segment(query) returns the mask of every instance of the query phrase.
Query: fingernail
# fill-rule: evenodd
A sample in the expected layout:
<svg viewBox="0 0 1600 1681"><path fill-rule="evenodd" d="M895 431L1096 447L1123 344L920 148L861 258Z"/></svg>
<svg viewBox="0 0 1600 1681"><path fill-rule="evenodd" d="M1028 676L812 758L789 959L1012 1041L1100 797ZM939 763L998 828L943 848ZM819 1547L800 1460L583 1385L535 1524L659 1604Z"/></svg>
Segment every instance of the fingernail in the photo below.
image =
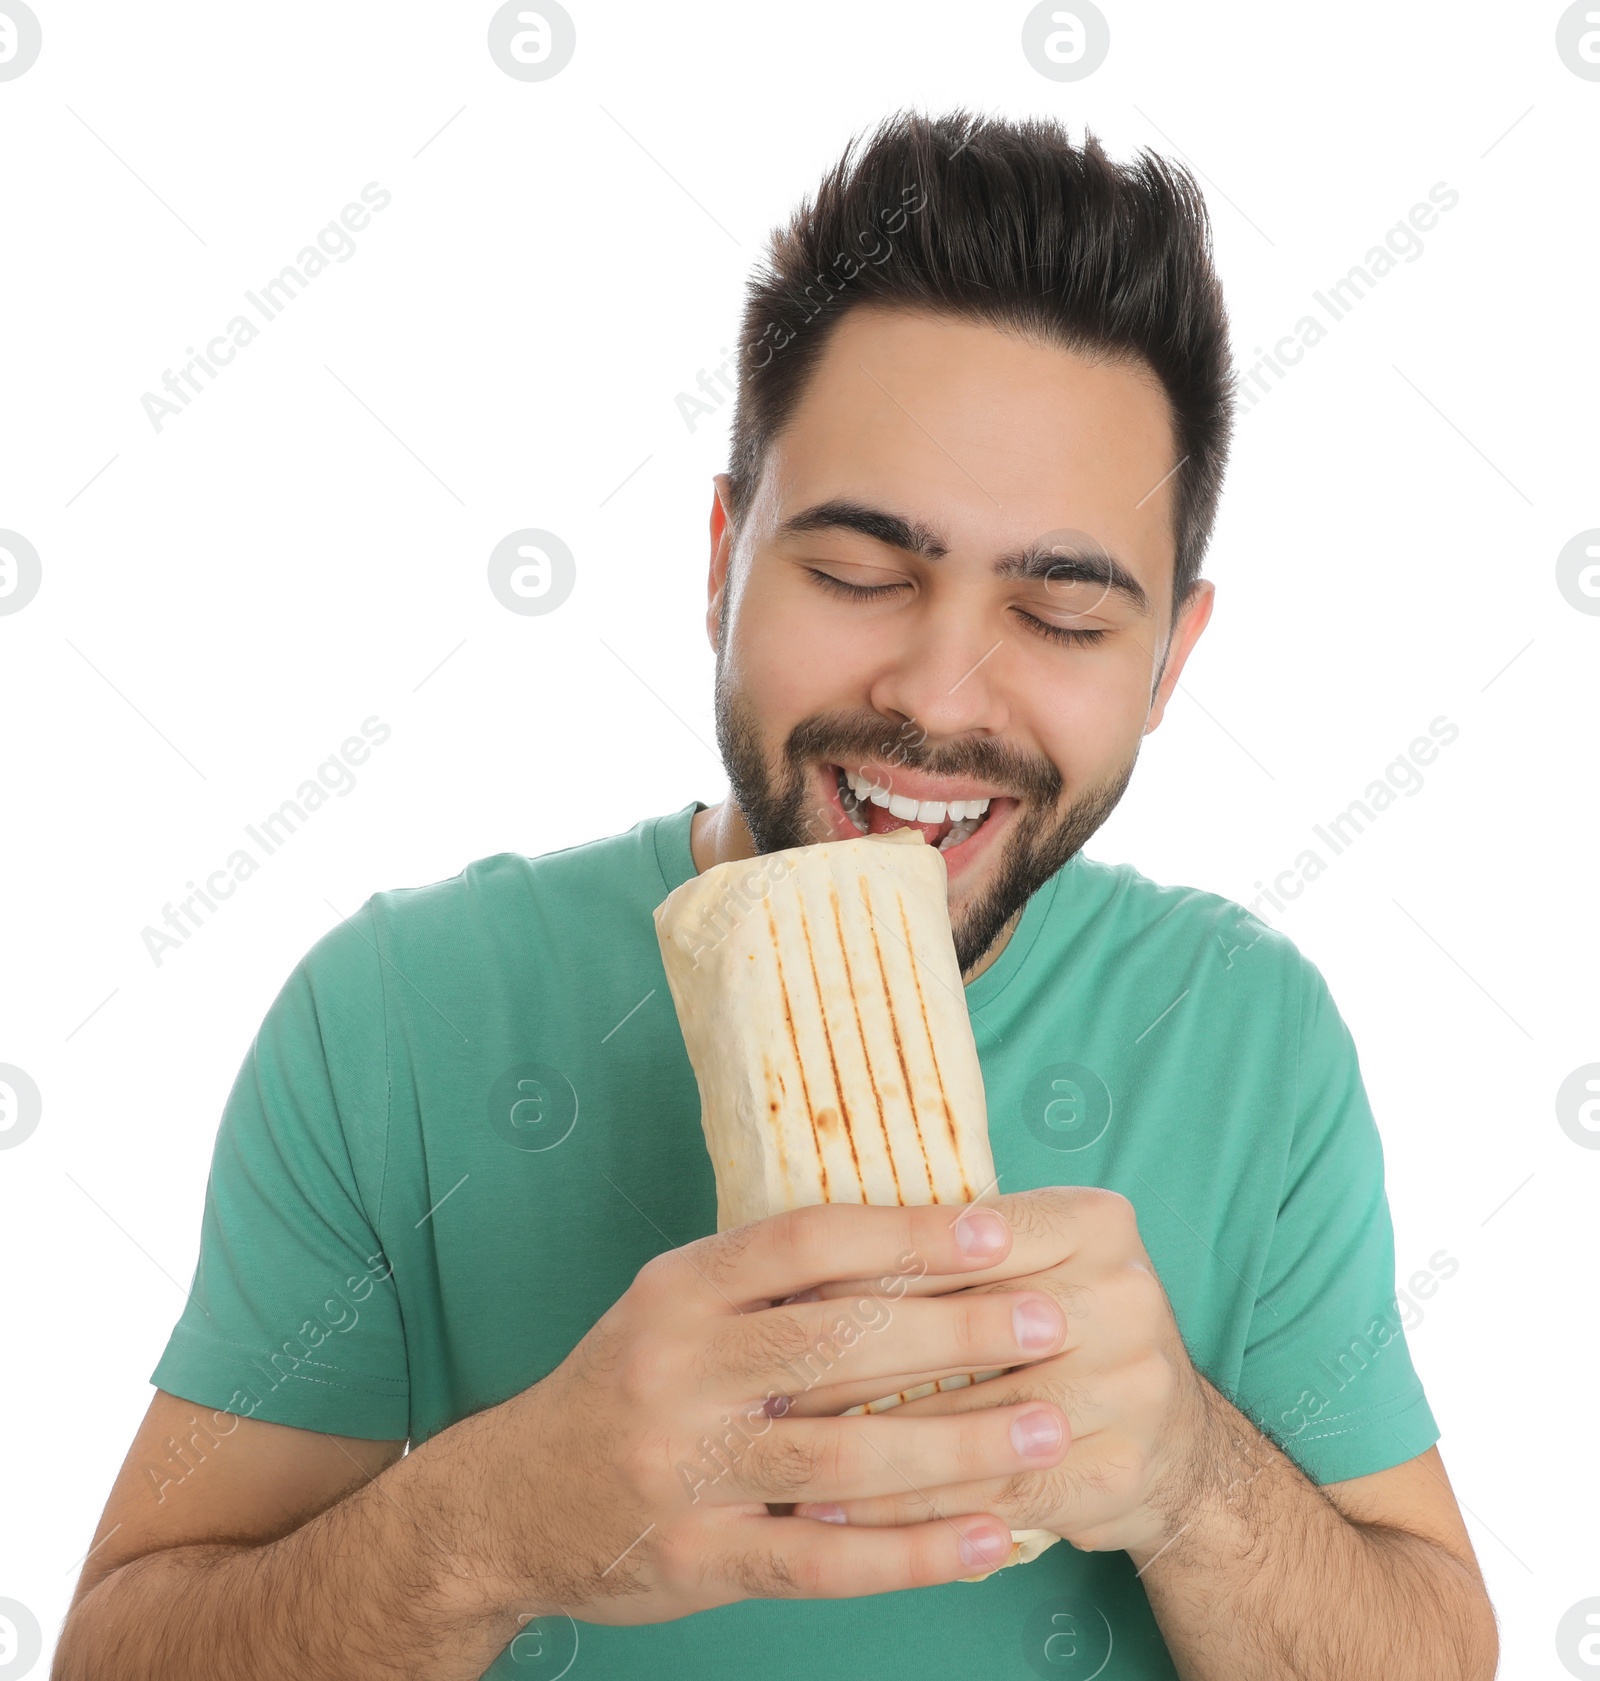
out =
<svg viewBox="0 0 1600 1681"><path fill-rule="evenodd" d="M958 1551L962 1563L968 1566L991 1565L1001 1562L1010 1553L1011 1541L1009 1534L988 1530L964 1533L958 1544Z"/></svg>
<svg viewBox="0 0 1600 1681"><path fill-rule="evenodd" d="M1014 1335L1022 1347L1036 1350L1052 1347L1060 1340L1063 1324L1061 1312L1050 1299L1040 1296L1028 1296L1018 1301L1013 1310Z"/></svg>
<svg viewBox="0 0 1600 1681"><path fill-rule="evenodd" d="M798 1515L834 1524L844 1524L848 1521L843 1507L835 1503L804 1504L796 1510Z"/></svg>
<svg viewBox="0 0 1600 1681"><path fill-rule="evenodd" d="M956 1240L962 1251L969 1256L995 1256L1005 1247L1010 1229L1002 1216L990 1209L972 1208L958 1217L955 1226Z"/></svg>
<svg viewBox="0 0 1600 1681"><path fill-rule="evenodd" d="M1062 1442L1063 1434L1059 1417L1051 1412L1040 1410L1022 1415L1013 1421L1010 1427L1010 1437L1017 1454L1025 1456L1044 1456L1054 1453Z"/></svg>

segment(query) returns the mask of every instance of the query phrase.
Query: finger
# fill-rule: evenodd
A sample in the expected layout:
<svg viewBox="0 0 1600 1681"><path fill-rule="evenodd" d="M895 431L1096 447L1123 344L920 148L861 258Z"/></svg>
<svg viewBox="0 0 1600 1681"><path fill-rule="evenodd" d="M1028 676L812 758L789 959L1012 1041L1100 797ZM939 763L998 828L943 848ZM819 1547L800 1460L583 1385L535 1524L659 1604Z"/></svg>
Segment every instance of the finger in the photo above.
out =
<svg viewBox="0 0 1600 1681"><path fill-rule="evenodd" d="M1016 1290L886 1304L881 1298L795 1304L746 1313L726 1323L707 1339L700 1358L705 1394L724 1404L772 1394L794 1396L823 1385L849 1382L886 1396L905 1372L930 1369L962 1374L1010 1366L1058 1352L1066 1338L1067 1320L1053 1297L1042 1291Z"/></svg>
<svg viewBox="0 0 1600 1681"><path fill-rule="evenodd" d="M944 1485L844 1502L800 1502L795 1505L792 1516L831 1523L839 1527L890 1528L918 1525L975 1510L991 1513L1014 1529L1071 1527L1077 1533L1126 1515L1126 1496L1091 1468L1092 1445L1080 1439L1075 1445L1081 1464L1070 1454L1057 1465L1031 1469L1003 1479Z"/></svg>
<svg viewBox="0 0 1600 1681"><path fill-rule="evenodd" d="M707 1495L717 1503L819 1501L844 1502L891 1494L914 1493L926 1487L985 1480L1058 1463L1071 1445L1065 1417L1053 1405L1032 1403L952 1417L864 1416L850 1419L780 1420L742 1443L737 1437L718 1445L732 1458L726 1472L695 1491L697 1499Z"/></svg>
<svg viewBox="0 0 1600 1681"><path fill-rule="evenodd" d="M793 1507L793 1516L845 1527L870 1528L894 1528L936 1521L977 1508L993 1514L1013 1528L1035 1527L1026 1517L1009 1479L993 1479L906 1491L845 1502L799 1502Z"/></svg>
<svg viewBox="0 0 1600 1681"><path fill-rule="evenodd" d="M720 1561L718 1574L743 1596L754 1598L853 1598L951 1582L998 1566L1011 1555L1010 1527L980 1511L897 1528L853 1528L789 1517L741 1516L732 1532L739 1544Z"/></svg>
<svg viewBox="0 0 1600 1681"><path fill-rule="evenodd" d="M981 1270L984 1283L1024 1276L1068 1263L1088 1247L1110 1247L1120 1253L1143 1250L1132 1205L1117 1193L1096 1187L1050 1186L1002 1195L981 1205L1003 1216L1012 1234L1012 1243ZM936 1295L952 1288L948 1278L930 1271L906 1282L901 1290L904 1295ZM823 1298L872 1288L875 1282L865 1270L861 1276L818 1285Z"/></svg>
<svg viewBox="0 0 1600 1681"><path fill-rule="evenodd" d="M903 1292L909 1280L929 1274L958 1277L978 1272L1004 1255L1011 1242L1011 1226L987 1206L971 1204L918 1207L884 1207L850 1204L821 1204L791 1210L707 1237L656 1257L645 1269L675 1293L681 1293L685 1261L710 1289L713 1304L741 1309L841 1279L869 1278L873 1288L891 1296Z"/></svg>

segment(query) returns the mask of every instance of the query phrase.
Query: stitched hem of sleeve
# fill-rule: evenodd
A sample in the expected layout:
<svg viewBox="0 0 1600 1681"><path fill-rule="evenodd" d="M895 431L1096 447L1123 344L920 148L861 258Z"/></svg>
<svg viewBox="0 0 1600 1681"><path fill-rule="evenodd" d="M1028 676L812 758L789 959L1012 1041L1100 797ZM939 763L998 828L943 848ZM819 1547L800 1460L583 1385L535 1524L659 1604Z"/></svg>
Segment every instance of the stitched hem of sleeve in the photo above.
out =
<svg viewBox="0 0 1600 1681"><path fill-rule="evenodd" d="M380 1164L378 1205L373 1225L381 1246L383 1242L382 1225L387 1195L393 1108L393 1081L387 989L378 923L375 895L367 904L380 985L380 1006L384 1042L385 1112L382 1139L382 1159Z"/></svg>
<svg viewBox="0 0 1600 1681"><path fill-rule="evenodd" d="M384 1234L383 1221L388 1198L393 1122L393 1058L387 983L375 895L368 903L375 952L377 956L384 1045L385 1107L377 1214L373 1227L382 1251L393 1269L393 1257ZM405 1424L400 1434L410 1437L412 1430L409 1409L410 1338L407 1326L404 1299L395 1280L396 1300L396 1318L401 1340L401 1352L407 1374L406 1391L408 1398Z"/></svg>
<svg viewBox="0 0 1600 1681"><path fill-rule="evenodd" d="M1323 1420L1278 1445L1319 1485L1349 1479L1392 1468L1422 1454L1439 1440L1441 1434L1424 1392L1420 1390L1359 1414L1349 1413Z"/></svg>
<svg viewBox="0 0 1600 1681"><path fill-rule="evenodd" d="M243 1375L253 1373L258 1384L274 1377L281 1383L297 1379L345 1392L355 1397L375 1399L405 1398L410 1393L407 1379L341 1368L309 1356L297 1359L293 1373L272 1366L273 1357L285 1357L282 1348L260 1348L211 1334L202 1334L183 1324L175 1326L161 1363L198 1370L203 1366L220 1374L223 1369Z"/></svg>
<svg viewBox="0 0 1600 1681"><path fill-rule="evenodd" d="M405 1384L373 1375L345 1373L319 1363L303 1361L293 1374L272 1367L264 1354L254 1355L191 1333L172 1339L148 1380L157 1388L201 1406L299 1428L366 1439L405 1440L409 1430L409 1397Z"/></svg>

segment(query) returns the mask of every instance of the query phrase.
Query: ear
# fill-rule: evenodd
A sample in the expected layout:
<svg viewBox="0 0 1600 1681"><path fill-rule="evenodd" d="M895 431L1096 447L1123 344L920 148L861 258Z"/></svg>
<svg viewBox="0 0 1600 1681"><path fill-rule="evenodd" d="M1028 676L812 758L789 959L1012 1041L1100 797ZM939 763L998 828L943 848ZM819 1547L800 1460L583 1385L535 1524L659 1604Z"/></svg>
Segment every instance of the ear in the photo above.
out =
<svg viewBox="0 0 1600 1681"><path fill-rule="evenodd" d="M1176 686L1189 654L1210 620L1216 587L1207 579L1196 583L1178 617L1169 644L1165 667L1154 697L1143 733L1150 734L1161 722L1169 699Z"/></svg>
<svg viewBox="0 0 1600 1681"><path fill-rule="evenodd" d="M731 498L731 481L727 472L714 475L714 497L709 519L710 555L706 625L709 641L714 651L717 647L720 621L732 548L733 530L729 514Z"/></svg>

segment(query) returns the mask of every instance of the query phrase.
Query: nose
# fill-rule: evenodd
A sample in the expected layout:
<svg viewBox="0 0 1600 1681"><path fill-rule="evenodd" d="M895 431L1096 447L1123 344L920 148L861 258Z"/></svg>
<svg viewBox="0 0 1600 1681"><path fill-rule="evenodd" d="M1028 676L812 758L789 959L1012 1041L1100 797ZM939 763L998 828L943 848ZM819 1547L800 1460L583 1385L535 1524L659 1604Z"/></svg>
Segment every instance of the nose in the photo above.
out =
<svg viewBox="0 0 1600 1681"><path fill-rule="evenodd" d="M931 740L971 733L1003 733L1010 719L1004 692L1010 651L1001 627L982 614L970 598L964 601L951 591L947 600L930 599L904 626L872 684L869 699L874 709L887 716L900 715L915 721ZM932 589L927 596L936 598L941 592Z"/></svg>

